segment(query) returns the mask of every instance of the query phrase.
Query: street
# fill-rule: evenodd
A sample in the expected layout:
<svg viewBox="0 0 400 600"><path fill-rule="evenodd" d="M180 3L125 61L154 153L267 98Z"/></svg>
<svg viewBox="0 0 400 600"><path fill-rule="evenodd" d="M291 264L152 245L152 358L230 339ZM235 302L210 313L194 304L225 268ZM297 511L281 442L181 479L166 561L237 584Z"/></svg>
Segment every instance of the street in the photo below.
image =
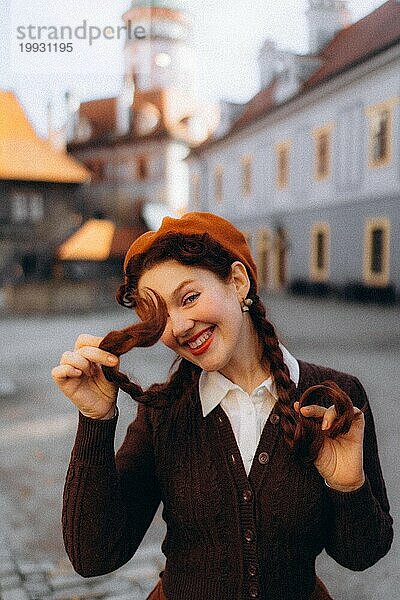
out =
<svg viewBox="0 0 400 600"><path fill-rule="evenodd" d="M154 584L163 565L159 547L164 534L164 526L159 512L135 558L116 573L87 581L73 573L63 547L60 523L63 484L76 427L76 411L51 380L50 371L64 351L72 348L76 337L81 332L104 335L110 330L124 327L132 320L129 311L117 307L108 314L4 319L0 321L2 348L0 358L0 502L1 514L0 537L0 600L67 600L93 598L120 600L143 600ZM400 381L398 375L400 364L400 308L346 304L335 300L311 300L271 294L265 298L268 313L282 341L297 358L335 368L356 375L365 387L374 413L382 465L397 531L400 512L400 488L398 474L400 470L399 440L400 436ZM397 537L389 554L376 565L364 572L354 573L342 568L324 554L318 558L317 571L336 600L398 600L400 587L400 547ZM134 350L122 359L122 370L146 385L165 378L174 356L158 343L154 348ZM121 414L117 434L117 447L122 440L127 425L134 415L135 405L129 397L121 392L119 404Z"/></svg>

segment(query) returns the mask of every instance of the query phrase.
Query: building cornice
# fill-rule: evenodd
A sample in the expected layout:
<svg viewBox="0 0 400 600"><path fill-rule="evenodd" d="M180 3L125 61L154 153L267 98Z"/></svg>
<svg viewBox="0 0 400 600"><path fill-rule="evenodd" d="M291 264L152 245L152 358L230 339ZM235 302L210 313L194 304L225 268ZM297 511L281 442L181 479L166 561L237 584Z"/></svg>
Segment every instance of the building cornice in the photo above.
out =
<svg viewBox="0 0 400 600"><path fill-rule="evenodd" d="M250 124L227 132L223 137L209 142L203 147L192 150L189 157L195 159L200 156L234 141L263 131L271 124L276 124L276 120L282 120L304 109L318 101L348 86L366 75L375 71L400 58L400 44L398 39L394 44L365 61L342 72L308 90L300 92L283 103L275 106Z"/></svg>

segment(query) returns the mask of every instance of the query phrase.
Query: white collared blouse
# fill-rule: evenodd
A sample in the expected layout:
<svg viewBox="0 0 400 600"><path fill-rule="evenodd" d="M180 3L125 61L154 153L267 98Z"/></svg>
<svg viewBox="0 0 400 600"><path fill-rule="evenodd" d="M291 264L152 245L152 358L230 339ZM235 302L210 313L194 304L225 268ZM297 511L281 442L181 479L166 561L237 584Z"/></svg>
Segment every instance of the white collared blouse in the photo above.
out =
<svg viewBox="0 0 400 600"><path fill-rule="evenodd" d="M217 371L210 372L202 371L199 381L199 392L203 416L206 417L219 403L227 415L231 424L241 455L247 475L249 474L255 453L265 424L278 397L272 376L266 379L249 394ZM281 343L284 361L288 367L291 379L297 387L299 379L299 363Z"/></svg>

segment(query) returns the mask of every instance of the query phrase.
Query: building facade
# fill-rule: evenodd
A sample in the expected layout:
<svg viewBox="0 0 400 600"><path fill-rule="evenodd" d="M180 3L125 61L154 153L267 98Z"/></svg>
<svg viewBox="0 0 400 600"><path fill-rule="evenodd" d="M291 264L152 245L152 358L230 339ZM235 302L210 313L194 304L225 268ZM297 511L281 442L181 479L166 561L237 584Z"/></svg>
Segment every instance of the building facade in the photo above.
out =
<svg viewBox="0 0 400 600"><path fill-rule="evenodd" d="M196 73L194 53L190 43L191 23L183 8L184 3L165 0L132 0L129 10L122 16L129 32L140 27L145 34L143 38L127 37L124 52L125 73L120 94L116 97L80 103L69 96L68 150L88 167L93 174L93 182L88 191L87 206L94 212L100 211L104 216L115 221L118 226L132 226L137 214L136 205L151 203L165 206L166 212L186 210L188 202L188 168L185 159L191 145L205 140L218 125L218 112L216 108L200 104L196 92Z"/></svg>
<svg viewBox="0 0 400 600"><path fill-rule="evenodd" d="M311 0L308 12L312 53L302 56L278 50L269 39L260 52L261 81L264 87L242 110L234 125L224 135L194 149L189 157L191 185L190 209L214 212L233 221L248 237L258 264L261 284L266 289L282 289L299 282L343 288L352 284L382 289L392 285L400 290L400 82L400 3L390 0L360 21L349 26L346 3L332 0Z"/></svg>
<svg viewBox="0 0 400 600"><path fill-rule="evenodd" d="M0 91L0 286L18 281L47 279L53 276L56 248L60 242L78 228L81 222L83 209L82 186L90 180L90 173L79 163L64 152L57 151L48 140L40 139L34 130L15 95L9 91Z"/></svg>

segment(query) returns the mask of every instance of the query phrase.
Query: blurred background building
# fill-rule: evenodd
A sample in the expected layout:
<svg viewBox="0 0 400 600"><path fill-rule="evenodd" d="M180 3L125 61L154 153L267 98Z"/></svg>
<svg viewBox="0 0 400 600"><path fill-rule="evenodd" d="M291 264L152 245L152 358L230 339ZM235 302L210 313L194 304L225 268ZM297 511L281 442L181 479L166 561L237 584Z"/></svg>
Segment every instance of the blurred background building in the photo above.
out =
<svg viewBox="0 0 400 600"><path fill-rule="evenodd" d="M265 290L291 289L295 291L325 293L335 289L353 298L393 300L400 287L400 265L398 249L400 245L400 2L389 0L365 18L351 24L346 2L334 0L310 0L307 12L309 32L309 53L301 55L279 49L273 40L266 40L259 53L261 90L240 110L233 106L236 119L216 136L191 151L189 159L191 183L190 209L215 212L231 220L246 233L258 262L260 279Z"/></svg>
<svg viewBox="0 0 400 600"><path fill-rule="evenodd" d="M119 225L129 226L136 217L135 206L150 203L165 206L166 212L181 212L188 208L188 169L185 161L189 146L203 142L216 128L219 122L217 106L201 104L196 94L196 75L194 53L190 43L191 25L189 18L177 3L164 0L133 0L130 9L122 16L128 31L140 26L149 33L142 39L127 35L124 53L125 74L122 88L119 96L80 103L76 99L68 97L69 114L67 128L68 151L92 172L94 180L88 191L86 204L94 211L100 211Z"/></svg>
<svg viewBox="0 0 400 600"><path fill-rule="evenodd" d="M0 284L13 283L21 279L47 279L53 276L54 257L58 245L81 224L83 210L82 185L90 181L90 173L85 167L65 152L56 150L50 141L41 139L35 132L13 92L0 92L0 193L1 197L0 210Z"/></svg>
<svg viewBox="0 0 400 600"><path fill-rule="evenodd" d="M53 278L77 281L120 276L123 257L132 241L150 228L157 228L165 215L179 215L188 208L188 166L185 161L190 147L205 141L219 124L219 108L213 104L201 104L196 92L196 74L194 52L191 46L191 21L178 3L165 0L134 0L123 18L127 32L124 54L125 71L119 96L81 102L72 91L65 96L66 121L62 130L55 131L52 122L52 106L48 107L48 141L43 141L35 134L13 94L6 92L1 96L3 126L0 135L13 151L5 153L7 165L20 165L19 170L2 169L3 185L9 200L1 206L4 227L1 239L3 284ZM139 25L147 33L143 38L130 35ZM18 152L18 161L13 160Z"/></svg>
<svg viewBox="0 0 400 600"><path fill-rule="evenodd" d="M77 277L104 274L104 260L110 270L116 273L120 260L133 240L149 228L158 228L161 217L168 214L177 215L186 210L188 205L188 166L185 161L190 147L204 141L216 128L219 121L217 106L201 104L196 94L196 78L194 54L190 42L191 23L187 15L176 3L165 0L134 0L123 18L128 30L124 53L125 74L119 96L80 103L71 93L67 95L68 120L65 128L68 152L85 165L92 175L92 183L84 190L84 203L89 214L107 219L109 229L114 228L111 242L103 234L108 225L99 220L83 224L83 230L65 243L58 254L65 266L64 273ZM90 239L103 240L96 259L89 249L90 243L82 243L91 227ZM142 39L128 34L138 26L142 27L148 34Z"/></svg>

